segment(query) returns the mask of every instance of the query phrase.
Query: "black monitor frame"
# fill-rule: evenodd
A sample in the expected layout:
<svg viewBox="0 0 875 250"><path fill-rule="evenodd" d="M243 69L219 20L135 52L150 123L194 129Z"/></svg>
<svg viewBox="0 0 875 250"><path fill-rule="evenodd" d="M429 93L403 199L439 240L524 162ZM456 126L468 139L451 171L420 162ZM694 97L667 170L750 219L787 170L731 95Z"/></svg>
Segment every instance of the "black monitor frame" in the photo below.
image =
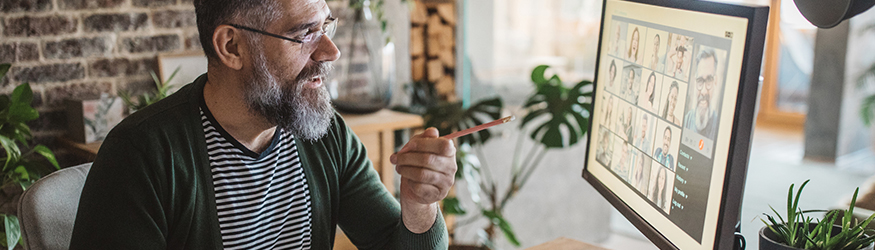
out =
<svg viewBox="0 0 875 250"><path fill-rule="evenodd" d="M769 11L769 7L765 6L742 5L692 0L625 0L627 1L671 8L744 18L748 19L748 23L738 92L728 151L727 165L718 215L717 228L713 250L729 250L735 248L735 232L739 220L752 135L752 129L755 119L757 96ZM588 156L581 176L588 182L640 231L660 249L679 249L634 211L600 181L587 171ZM602 44L605 26L605 13L607 0L603 0L602 15L598 49L595 78L598 79L602 50ZM589 155L591 139L587 139L586 155ZM592 139L593 132L591 124L588 133ZM599 83L597 79L594 84L594 89L598 89ZM594 95L594 102L599 99Z"/></svg>

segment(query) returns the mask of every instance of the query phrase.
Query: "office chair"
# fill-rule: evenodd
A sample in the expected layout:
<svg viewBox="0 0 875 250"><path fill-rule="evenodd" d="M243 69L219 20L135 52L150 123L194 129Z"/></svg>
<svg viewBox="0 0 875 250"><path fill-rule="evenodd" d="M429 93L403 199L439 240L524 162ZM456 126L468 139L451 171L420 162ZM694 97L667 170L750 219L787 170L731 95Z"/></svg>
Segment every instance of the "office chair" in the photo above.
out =
<svg viewBox="0 0 875 250"><path fill-rule="evenodd" d="M21 230L26 249L50 250L61 249L65 250L69 248L74 223L82 189L91 166L91 162L58 170L40 179L25 191L21 196L18 212Z"/></svg>

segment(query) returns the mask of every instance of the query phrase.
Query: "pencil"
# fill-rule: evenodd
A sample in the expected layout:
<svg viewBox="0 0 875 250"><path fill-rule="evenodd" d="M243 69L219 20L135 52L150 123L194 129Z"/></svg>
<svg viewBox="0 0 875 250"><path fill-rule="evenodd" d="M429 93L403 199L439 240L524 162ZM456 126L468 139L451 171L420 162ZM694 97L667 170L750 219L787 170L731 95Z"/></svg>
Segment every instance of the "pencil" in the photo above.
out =
<svg viewBox="0 0 875 250"><path fill-rule="evenodd" d="M473 127L460 131L455 132L441 137L443 138L448 139L453 139L486 129L491 127L497 125L509 122L515 120L515 116L512 115L510 116L495 120L491 122L483 124Z"/></svg>

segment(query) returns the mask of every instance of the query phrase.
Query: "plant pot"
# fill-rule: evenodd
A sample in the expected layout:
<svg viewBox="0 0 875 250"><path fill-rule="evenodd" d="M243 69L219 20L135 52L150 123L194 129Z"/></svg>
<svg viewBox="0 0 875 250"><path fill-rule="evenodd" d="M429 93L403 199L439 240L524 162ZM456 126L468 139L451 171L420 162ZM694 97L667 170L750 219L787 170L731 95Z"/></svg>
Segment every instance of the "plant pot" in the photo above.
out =
<svg viewBox="0 0 875 250"><path fill-rule="evenodd" d="M777 235L773 232L766 226L763 226L758 233L759 237L759 250L804 250L801 248L791 247L777 241ZM832 234L837 234L841 231L841 227L833 225ZM874 245L870 245L860 249L863 250L872 250ZM809 227L814 228L817 224L812 222Z"/></svg>

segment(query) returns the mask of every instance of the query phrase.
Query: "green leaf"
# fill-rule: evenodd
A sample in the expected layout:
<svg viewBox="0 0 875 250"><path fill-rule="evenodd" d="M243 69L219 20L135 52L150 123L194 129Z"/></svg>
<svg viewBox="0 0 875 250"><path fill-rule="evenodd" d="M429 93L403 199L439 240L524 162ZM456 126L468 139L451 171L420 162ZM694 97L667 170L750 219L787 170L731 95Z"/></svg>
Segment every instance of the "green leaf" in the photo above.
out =
<svg viewBox="0 0 875 250"><path fill-rule="evenodd" d="M532 71L531 80L537 85L539 85L547 82L547 78L546 80L544 73L545 75L546 69L550 67L546 65L539 65Z"/></svg>
<svg viewBox="0 0 875 250"><path fill-rule="evenodd" d="M521 129L534 124L535 129L531 131L530 137L548 148L559 148L576 145L589 129L589 118L591 114L591 91L592 81L581 81L572 88L566 88L559 77L555 75L548 79L543 76L547 66L541 65L533 70L532 77L536 90L525 102L525 106L529 111L520 124Z"/></svg>
<svg viewBox="0 0 875 250"><path fill-rule="evenodd" d="M31 179L27 169L24 166L20 165L14 169L14 174L15 172L18 176L17 179L21 181L26 181Z"/></svg>
<svg viewBox="0 0 875 250"><path fill-rule="evenodd" d="M2 170L4 171L9 171L12 164L11 163L17 162L21 155L20 150L13 140L8 137L0 135L0 144L4 149L6 153L6 161Z"/></svg>
<svg viewBox="0 0 875 250"><path fill-rule="evenodd" d="M29 105L31 104L33 97L33 93L28 83L23 83L14 89L11 97L11 101L14 103L23 103Z"/></svg>
<svg viewBox="0 0 875 250"><path fill-rule="evenodd" d="M37 119L39 115L38 111L32 107L29 103L13 103L9 108L9 118L8 122L13 123L28 122Z"/></svg>
<svg viewBox="0 0 875 250"><path fill-rule="evenodd" d="M56 169L60 169L57 161L55 156L51 150L47 147L43 145L37 145L30 151L37 153L41 155L52 164L55 168Z"/></svg>
<svg viewBox="0 0 875 250"><path fill-rule="evenodd" d="M6 63L4 64L0 64L0 79L2 79L7 73L11 67L11 64Z"/></svg>
<svg viewBox="0 0 875 250"><path fill-rule="evenodd" d="M482 213L485 216L490 219L490 221L500 229L511 244L515 246L519 246L521 245L511 227L509 223L498 213L492 210L483 210Z"/></svg>
<svg viewBox="0 0 875 250"><path fill-rule="evenodd" d="M6 241L8 250L13 250L19 241L21 237L21 233L20 228L19 221L17 217L13 215L5 215L4 218L5 225Z"/></svg>
<svg viewBox="0 0 875 250"><path fill-rule="evenodd" d="M461 206L460 202L457 197L448 197L444 199L443 200L443 206L442 211L446 213L447 214L462 215L466 214L466 213L465 209Z"/></svg>

